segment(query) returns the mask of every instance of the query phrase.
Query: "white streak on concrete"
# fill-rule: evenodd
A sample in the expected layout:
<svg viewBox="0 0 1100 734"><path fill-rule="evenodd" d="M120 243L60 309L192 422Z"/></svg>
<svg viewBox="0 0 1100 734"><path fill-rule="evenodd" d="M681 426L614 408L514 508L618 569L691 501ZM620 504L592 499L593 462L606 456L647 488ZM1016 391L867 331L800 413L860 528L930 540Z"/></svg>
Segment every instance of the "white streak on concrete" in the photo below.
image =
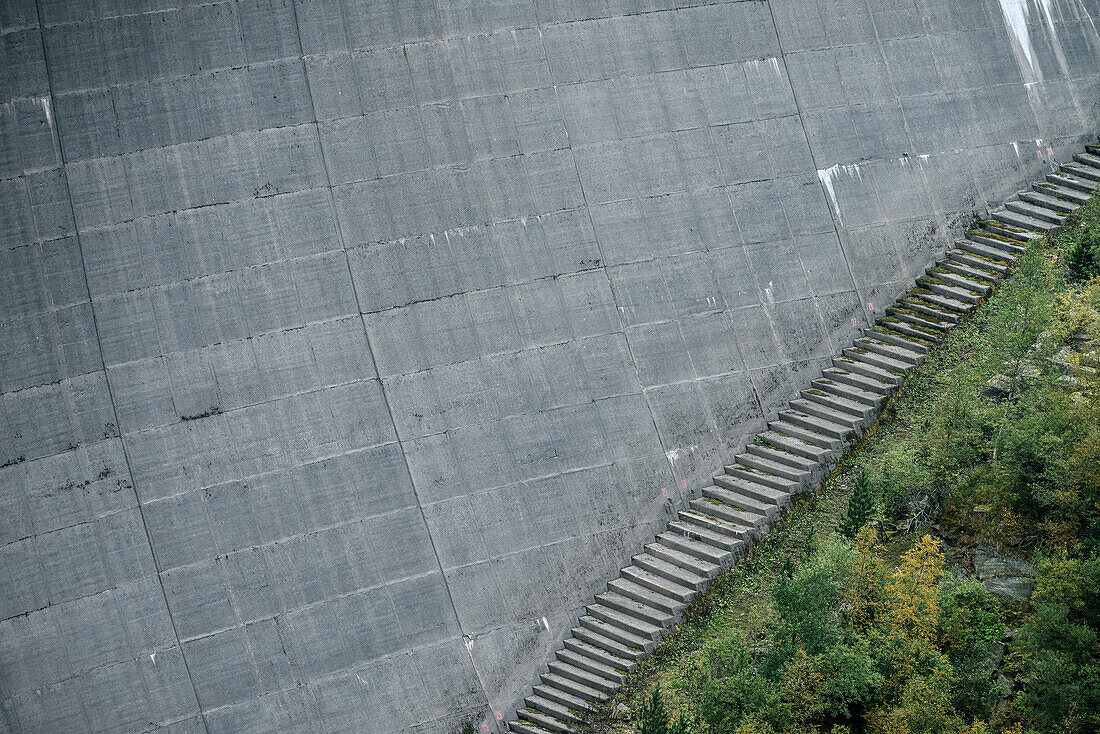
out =
<svg viewBox="0 0 1100 734"><path fill-rule="evenodd" d="M819 179L827 194L838 222L843 227L843 223L839 205L835 191L834 181L841 171L842 171L850 177L857 176L862 183L862 176L859 164L837 164L829 168L817 170Z"/></svg>
<svg viewBox="0 0 1100 734"><path fill-rule="evenodd" d="M1014 141L1012 144L1013 147L1017 158L1020 158L1020 154L1017 142Z"/></svg>
<svg viewBox="0 0 1100 734"><path fill-rule="evenodd" d="M1024 56L1030 70L1037 78L1042 79L1041 72L1034 58L1034 50L1031 42L1029 29L1027 23L1030 16L1030 8L1027 0L999 0L1002 12L1006 25L1015 38L1018 48Z"/></svg>
<svg viewBox="0 0 1100 734"><path fill-rule="evenodd" d="M42 107L47 123L51 130L53 129L52 111L49 97L41 97L39 101Z"/></svg>

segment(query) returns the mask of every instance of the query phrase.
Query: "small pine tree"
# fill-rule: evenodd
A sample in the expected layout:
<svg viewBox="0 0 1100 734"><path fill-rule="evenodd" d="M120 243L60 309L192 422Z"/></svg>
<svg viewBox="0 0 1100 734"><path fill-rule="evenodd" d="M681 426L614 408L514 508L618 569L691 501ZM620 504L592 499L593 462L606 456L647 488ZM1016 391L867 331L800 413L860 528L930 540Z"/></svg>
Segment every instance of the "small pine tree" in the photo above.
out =
<svg viewBox="0 0 1100 734"><path fill-rule="evenodd" d="M1077 280L1084 280L1100 271L1100 263L1098 259L1099 252L1089 237L1081 236L1072 241L1066 251L1066 263L1073 278Z"/></svg>
<svg viewBox="0 0 1100 734"><path fill-rule="evenodd" d="M639 717L639 734L669 734L669 717L662 700L659 683L654 690L648 702L643 705Z"/></svg>
<svg viewBox="0 0 1100 734"><path fill-rule="evenodd" d="M855 485L850 497L846 514L838 529L840 533L849 539L853 539L860 529L873 518L875 510L875 494L869 479L865 473L861 473L856 480Z"/></svg>

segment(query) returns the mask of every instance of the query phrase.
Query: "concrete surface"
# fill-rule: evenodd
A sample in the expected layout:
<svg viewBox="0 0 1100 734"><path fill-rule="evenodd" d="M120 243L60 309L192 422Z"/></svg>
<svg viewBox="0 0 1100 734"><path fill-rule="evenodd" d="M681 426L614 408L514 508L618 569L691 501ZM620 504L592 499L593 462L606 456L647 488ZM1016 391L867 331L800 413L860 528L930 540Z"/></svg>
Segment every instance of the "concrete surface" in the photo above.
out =
<svg viewBox="0 0 1100 734"><path fill-rule="evenodd" d="M1070 155L1095 131L1100 67L1097 0L746 0L741 2L530 0L251 0L211 3L164 0L4 0L0 186L0 731L453 732L466 722L498 730L588 600L824 362L948 244L960 225Z"/></svg>

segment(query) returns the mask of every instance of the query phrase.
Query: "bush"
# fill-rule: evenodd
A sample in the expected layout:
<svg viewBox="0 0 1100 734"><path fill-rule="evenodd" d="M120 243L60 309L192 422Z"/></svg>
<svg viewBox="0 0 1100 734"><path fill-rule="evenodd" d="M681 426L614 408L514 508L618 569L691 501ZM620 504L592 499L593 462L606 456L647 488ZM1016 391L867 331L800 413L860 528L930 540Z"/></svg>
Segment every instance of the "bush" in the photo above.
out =
<svg viewBox="0 0 1100 734"><path fill-rule="evenodd" d="M860 529L870 521L874 516L876 500L875 493L868 476L861 472L857 478L851 495L845 516L838 529L840 533L849 539L853 539Z"/></svg>

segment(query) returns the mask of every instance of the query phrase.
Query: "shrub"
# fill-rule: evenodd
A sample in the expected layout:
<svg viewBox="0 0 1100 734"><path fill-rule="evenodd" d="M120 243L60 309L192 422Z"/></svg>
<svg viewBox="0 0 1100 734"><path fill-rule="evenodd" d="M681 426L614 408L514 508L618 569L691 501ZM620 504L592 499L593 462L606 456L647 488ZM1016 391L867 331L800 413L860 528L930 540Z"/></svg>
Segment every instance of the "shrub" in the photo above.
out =
<svg viewBox="0 0 1100 734"><path fill-rule="evenodd" d="M857 478L851 495L845 516L838 529L841 534L850 539L854 538L861 528L869 522L874 516L876 499L874 490L868 476L861 472Z"/></svg>

